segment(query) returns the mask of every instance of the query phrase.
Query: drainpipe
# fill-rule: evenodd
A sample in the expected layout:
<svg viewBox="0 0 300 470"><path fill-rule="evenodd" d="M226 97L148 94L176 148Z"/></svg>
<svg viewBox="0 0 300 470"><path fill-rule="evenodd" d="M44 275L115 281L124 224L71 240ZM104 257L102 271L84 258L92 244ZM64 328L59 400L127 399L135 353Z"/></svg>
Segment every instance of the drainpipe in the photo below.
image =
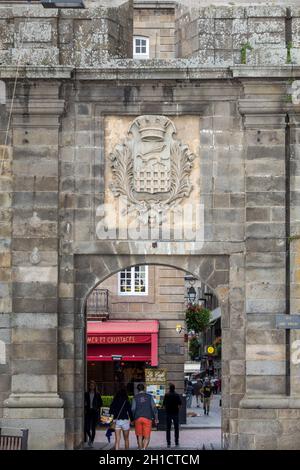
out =
<svg viewBox="0 0 300 470"><path fill-rule="evenodd" d="M290 123L289 115L287 113L285 121L286 124L285 129L285 167L286 183L285 188L286 192L285 209L286 255L286 287L285 291L286 297L286 314L290 316L290 242L290 144L291 140ZM286 395L290 396L291 391L290 376L290 371L291 367L290 362L290 329L286 329L286 343ZM286 8L285 31L285 39L287 51L289 51L292 43L292 19L291 8Z"/></svg>
<svg viewBox="0 0 300 470"><path fill-rule="evenodd" d="M290 121L288 113L285 120L286 125L285 128L285 187L286 194L285 205L285 225L286 247L286 287L285 291L286 299L286 314L290 316L290 246L290 143L291 139L290 130ZM289 396L291 391L290 378L290 329L286 329L286 342L285 340L286 347L286 395Z"/></svg>

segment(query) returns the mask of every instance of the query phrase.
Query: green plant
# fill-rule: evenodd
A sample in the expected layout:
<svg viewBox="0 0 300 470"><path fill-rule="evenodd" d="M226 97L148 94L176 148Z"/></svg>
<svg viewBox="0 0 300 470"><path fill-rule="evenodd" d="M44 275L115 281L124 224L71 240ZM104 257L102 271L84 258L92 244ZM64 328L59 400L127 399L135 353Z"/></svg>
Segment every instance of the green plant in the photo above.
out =
<svg viewBox="0 0 300 470"><path fill-rule="evenodd" d="M189 344L189 352L190 358L191 360L195 360L196 357L199 356L199 350L200 344L198 338L195 336L193 336L190 341Z"/></svg>
<svg viewBox="0 0 300 470"><path fill-rule="evenodd" d="M112 396L114 395L101 395L102 400L103 404L103 407L110 407L110 406L112 402L114 397ZM129 401L131 402L133 397L131 396L129 396Z"/></svg>
<svg viewBox="0 0 300 470"><path fill-rule="evenodd" d="M288 238L289 242L291 242L291 241L300 239L300 235L293 235Z"/></svg>
<svg viewBox="0 0 300 470"><path fill-rule="evenodd" d="M292 62L291 52L292 46L293 48L292 42L288 42L287 45L287 57L286 62L287 64L291 64Z"/></svg>
<svg viewBox="0 0 300 470"><path fill-rule="evenodd" d="M253 48L250 44L250 43L246 42L248 43L243 44L241 48L241 64L246 64L247 60L247 50L251 51Z"/></svg>
<svg viewBox="0 0 300 470"><path fill-rule="evenodd" d="M199 333L205 331L209 326L211 318L211 314L210 310L199 305L189 304L186 310L186 320L187 330L190 332Z"/></svg>

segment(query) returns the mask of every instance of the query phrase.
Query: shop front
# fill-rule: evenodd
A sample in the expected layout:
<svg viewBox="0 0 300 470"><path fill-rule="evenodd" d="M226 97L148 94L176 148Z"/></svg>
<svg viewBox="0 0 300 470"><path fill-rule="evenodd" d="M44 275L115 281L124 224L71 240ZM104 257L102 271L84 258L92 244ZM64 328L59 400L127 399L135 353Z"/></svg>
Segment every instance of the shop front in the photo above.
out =
<svg viewBox="0 0 300 470"><path fill-rule="evenodd" d="M120 386L125 386L130 394L135 393L137 382L145 382L145 368L158 367L158 339L159 323L157 320L149 321L144 321L122 321L88 322L87 327L87 379L96 381L100 392L105 395L109 395L115 393Z"/></svg>

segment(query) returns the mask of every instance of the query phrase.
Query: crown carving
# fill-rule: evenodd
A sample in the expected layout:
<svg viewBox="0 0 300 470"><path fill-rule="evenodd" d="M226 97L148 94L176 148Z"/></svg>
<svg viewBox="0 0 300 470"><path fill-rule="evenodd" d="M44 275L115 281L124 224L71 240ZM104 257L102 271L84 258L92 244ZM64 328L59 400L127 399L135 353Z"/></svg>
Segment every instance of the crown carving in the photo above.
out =
<svg viewBox="0 0 300 470"><path fill-rule="evenodd" d="M165 136L166 130L170 124L170 120L164 116L159 116L145 115L135 119L134 123L137 124L136 125L143 141L148 141L152 140L163 141Z"/></svg>

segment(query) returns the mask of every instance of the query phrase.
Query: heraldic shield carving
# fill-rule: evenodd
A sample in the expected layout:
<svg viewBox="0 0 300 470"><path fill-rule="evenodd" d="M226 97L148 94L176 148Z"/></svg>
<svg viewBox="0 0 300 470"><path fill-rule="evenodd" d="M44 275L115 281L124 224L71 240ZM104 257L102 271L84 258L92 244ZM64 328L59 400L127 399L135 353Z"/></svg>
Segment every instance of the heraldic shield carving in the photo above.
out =
<svg viewBox="0 0 300 470"><path fill-rule="evenodd" d="M130 126L125 140L116 146L110 155L113 178L110 187L115 197L124 196L127 201L127 212L136 211L140 221L147 223L152 213L161 214L167 210L175 207L183 198L188 197L192 189L192 185L189 178L193 164L194 154L188 150L188 146L175 139L176 131L174 123L168 117L156 115L143 115L135 119Z"/></svg>

